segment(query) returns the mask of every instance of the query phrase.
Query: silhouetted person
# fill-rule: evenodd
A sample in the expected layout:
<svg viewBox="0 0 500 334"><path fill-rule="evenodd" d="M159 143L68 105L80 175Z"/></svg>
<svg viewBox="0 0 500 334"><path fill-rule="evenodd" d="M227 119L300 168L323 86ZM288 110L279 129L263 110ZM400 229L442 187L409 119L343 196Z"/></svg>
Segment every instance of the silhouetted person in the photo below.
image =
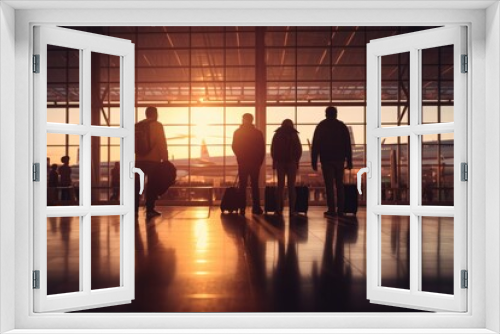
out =
<svg viewBox="0 0 500 334"><path fill-rule="evenodd" d="M245 214L246 198L246 192L248 177L250 177L252 192L252 196L253 206L252 213L257 214L262 214L264 210L260 207L259 180L259 172L265 156L265 144L263 135L261 131L255 128L253 124L253 115L247 113L242 116L242 124L234 133L232 147L234 153L237 159L238 164L239 182L239 187L243 197L244 202L243 207L239 209L241 214Z"/></svg>
<svg viewBox="0 0 500 334"><path fill-rule="evenodd" d="M58 172L60 177L59 184L60 187L64 187L61 190L61 200L63 201L67 201L71 200L71 191L70 187L72 186L71 173L71 168L69 165L70 157L68 156L63 156L61 159L62 165L58 168Z"/></svg>
<svg viewBox="0 0 500 334"><path fill-rule="evenodd" d="M59 175L57 171L58 167L57 164L52 164L50 167L48 182L48 187L58 187L59 183Z"/></svg>
<svg viewBox="0 0 500 334"><path fill-rule="evenodd" d="M52 164L49 169L47 189L47 197L48 205L52 205L52 201L57 200L57 188L59 185L59 175L57 171L58 167L57 164Z"/></svg>
<svg viewBox="0 0 500 334"><path fill-rule="evenodd" d="M145 175L145 198L146 216L148 219L162 214L155 210L155 202L158 196L157 195L154 186L155 179L161 176L155 173L158 168L158 165L163 161L168 160L168 156L167 145L165 136L163 126L158 120L158 112L156 107L149 106L145 111L146 119L138 123L145 123L149 141L149 148L147 152L148 153L140 154L136 151L136 167L141 169ZM136 187L135 210L137 215L139 207L139 201L140 197L139 192L139 177L136 175Z"/></svg>
<svg viewBox="0 0 500 334"><path fill-rule="evenodd" d="M295 215L295 209L296 194L295 189L295 182L300 159L302 154L302 147L298 133L295 129L292 120L286 118L275 132L271 146L271 156L273 160L273 169L276 169L278 182L276 198L277 202L275 214L281 215L283 211L283 197L284 193L285 177L287 178L287 182L289 203L289 211L290 215Z"/></svg>
<svg viewBox="0 0 500 334"><path fill-rule="evenodd" d="M324 215L332 217L337 214L342 217L344 213L344 188L343 183L344 169L344 165L347 160L347 168L352 170L352 151L349 131L345 124L337 119L337 107L330 106L325 109L326 118L317 125L314 134L311 152L311 161L313 170L317 171L317 161L319 156L320 158L323 176L325 184L327 203L328 209ZM335 181L337 193L337 212L336 214L333 187L334 180Z"/></svg>
<svg viewBox="0 0 500 334"><path fill-rule="evenodd" d="M113 169L111 171L111 182L112 192L113 190L110 200L119 200L120 190L120 162L115 162Z"/></svg>

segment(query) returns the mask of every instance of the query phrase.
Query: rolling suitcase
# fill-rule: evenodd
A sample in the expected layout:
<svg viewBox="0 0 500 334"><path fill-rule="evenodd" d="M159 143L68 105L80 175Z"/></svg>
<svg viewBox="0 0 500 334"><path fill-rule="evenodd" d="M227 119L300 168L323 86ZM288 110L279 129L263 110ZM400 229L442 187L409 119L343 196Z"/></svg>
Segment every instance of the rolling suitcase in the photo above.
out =
<svg viewBox="0 0 500 334"><path fill-rule="evenodd" d="M344 213L351 213L355 215L357 214L358 206L358 195L357 186L356 184L348 183L344 183ZM349 169L349 180L351 175L351 171Z"/></svg>
<svg viewBox="0 0 500 334"><path fill-rule="evenodd" d="M266 186L265 189L265 194L264 207L264 211L266 214L270 212L274 213L277 209L276 204L276 186Z"/></svg>
<svg viewBox="0 0 500 334"><path fill-rule="evenodd" d="M227 212L231 213L235 212L237 213L239 209L244 208L245 204L243 200L243 197L237 185L238 183L238 177L237 177L233 186L226 189L222 197L220 207L222 213Z"/></svg>
<svg viewBox="0 0 500 334"><path fill-rule="evenodd" d="M307 215L309 203L309 190L308 186L302 186L295 186L296 196L295 211L297 212L304 213Z"/></svg>

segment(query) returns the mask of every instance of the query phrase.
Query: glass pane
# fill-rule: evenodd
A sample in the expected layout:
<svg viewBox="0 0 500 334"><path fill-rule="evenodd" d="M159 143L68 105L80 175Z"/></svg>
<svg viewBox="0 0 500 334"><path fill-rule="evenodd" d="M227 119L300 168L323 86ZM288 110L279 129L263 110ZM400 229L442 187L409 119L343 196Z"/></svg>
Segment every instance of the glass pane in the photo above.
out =
<svg viewBox="0 0 500 334"><path fill-rule="evenodd" d="M454 272L454 219L449 217L421 217L422 227L422 291L441 293L448 294L453 294Z"/></svg>
<svg viewBox="0 0 500 334"><path fill-rule="evenodd" d="M231 103L246 101L255 101L255 82L226 82L225 89L226 97L226 102Z"/></svg>
<svg viewBox="0 0 500 334"><path fill-rule="evenodd" d="M120 66L121 57L93 52L91 54L91 72L92 76L91 93L91 125L98 126L119 127L121 122L120 101L120 76L121 71Z"/></svg>
<svg viewBox="0 0 500 334"><path fill-rule="evenodd" d="M178 107L169 107L167 108L158 108L158 121L163 124L176 125L189 125L189 108L185 107L186 108ZM142 108L138 113L145 117L145 112L146 108Z"/></svg>
<svg viewBox="0 0 500 334"><path fill-rule="evenodd" d="M79 205L79 185L80 175L79 170L80 136L76 135L72 135L48 133L47 136L47 206Z"/></svg>
<svg viewBox="0 0 500 334"><path fill-rule="evenodd" d="M242 118L243 114L248 113L252 114L255 118L255 107L226 107L226 117L225 124L236 124L238 125L242 123ZM231 137L232 139L232 136L233 132L227 132Z"/></svg>
<svg viewBox="0 0 500 334"><path fill-rule="evenodd" d="M381 197L382 204L399 205L409 205L409 199L409 137L388 137L384 138L381 138Z"/></svg>
<svg viewBox="0 0 500 334"><path fill-rule="evenodd" d="M297 86L296 82L267 82L267 102L272 103L296 102Z"/></svg>
<svg viewBox="0 0 500 334"><path fill-rule="evenodd" d="M381 216L381 286L403 289L410 289L410 284L409 270L410 264L410 220L408 216Z"/></svg>
<svg viewBox="0 0 500 334"><path fill-rule="evenodd" d="M454 133L448 133L446 134L441 134L425 135L421 136L422 142L422 204L427 205L454 206Z"/></svg>
<svg viewBox="0 0 500 334"><path fill-rule="evenodd" d="M164 132L166 137L167 145L168 149L170 150L170 146L173 145L188 145L189 143L189 127L187 126L182 126L175 125L171 126L164 126Z"/></svg>
<svg viewBox="0 0 500 334"><path fill-rule="evenodd" d="M48 295L80 291L80 282L79 278L80 270L80 217L49 217L47 220L47 293Z"/></svg>
<svg viewBox="0 0 500 334"><path fill-rule="evenodd" d="M120 244L121 216L91 216L91 289L98 289L116 287L120 287Z"/></svg>
<svg viewBox="0 0 500 334"><path fill-rule="evenodd" d="M300 124L317 124L325 119L325 113L326 107L297 107L297 122ZM338 119L347 124L350 123L355 123L362 124L364 121L364 107L337 107L338 113Z"/></svg>
<svg viewBox="0 0 500 334"><path fill-rule="evenodd" d="M422 92L422 123L436 123L453 122L454 92L454 64L453 57L454 49L453 45L439 47L421 50Z"/></svg>
<svg viewBox="0 0 500 334"><path fill-rule="evenodd" d="M295 118L295 107L267 107L267 112L266 117L267 115L266 123L269 124L281 125L282 121L285 119L290 119L294 120Z"/></svg>
<svg viewBox="0 0 500 334"><path fill-rule="evenodd" d="M404 53L389 55L381 57L381 127L394 126L409 125L409 95L410 89L409 66L409 52Z"/></svg>
<svg viewBox="0 0 500 334"><path fill-rule="evenodd" d="M48 45L47 48L47 122L57 123L76 124L80 124L80 111L79 107L80 101L80 86L79 82L80 72L80 50L56 46Z"/></svg>
<svg viewBox="0 0 500 334"><path fill-rule="evenodd" d="M120 187L121 181L120 161L121 151L121 139L112 137L98 137L94 136L91 138L92 152L92 168L91 172L92 198L92 205L120 205L121 201Z"/></svg>

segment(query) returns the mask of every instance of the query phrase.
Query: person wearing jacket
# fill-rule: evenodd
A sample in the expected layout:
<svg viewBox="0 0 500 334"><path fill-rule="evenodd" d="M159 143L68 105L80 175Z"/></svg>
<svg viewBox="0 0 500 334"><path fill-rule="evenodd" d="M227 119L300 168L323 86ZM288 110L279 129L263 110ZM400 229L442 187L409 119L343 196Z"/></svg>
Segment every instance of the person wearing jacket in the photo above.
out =
<svg viewBox="0 0 500 334"><path fill-rule="evenodd" d="M141 154L136 153L136 167L141 169L144 172L146 180L145 189L145 195L146 217L149 219L155 216L161 215L161 213L155 210L155 204L157 197L154 186L155 180L157 176L156 173L159 164L163 161L168 160L168 155L167 144L164 132L163 126L158 120L158 112L156 107L148 106L145 111L146 119L140 122L145 122L149 124L149 145L150 149L147 153ZM136 176L136 186L135 209L136 215L138 214L140 194L139 193L139 178Z"/></svg>
<svg viewBox="0 0 500 334"><path fill-rule="evenodd" d="M252 211L253 214L262 214L263 211L260 205L259 180L259 171L265 157L265 144L263 135L261 131L255 128L253 124L253 114L246 113L242 117L242 125L234 132L232 145L232 149L236 157L238 165L239 184L239 188L243 198L243 207L240 208L240 214L244 215L246 203L246 191L248 179L250 177L252 192L252 200L253 204Z"/></svg>
<svg viewBox="0 0 500 334"><path fill-rule="evenodd" d="M324 180L325 184L328 210L324 213L328 217L340 216L344 216L344 189L343 180L345 163L347 162L347 168L352 170L352 150L349 130L345 124L337 119L337 107L330 106L325 109L326 119L320 122L315 129L311 151L311 162L313 170L317 172L317 161L319 155ZM337 195L337 213L335 210L333 186L334 180L336 185Z"/></svg>
<svg viewBox="0 0 500 334"><path fill-rule="evenodd" d="M291 217L296 214L294 209L296 200L295 183L299 163L302 153L302 147L298 133L294 128L293 121L289 119L285 119L280 127L276 130L272 140L271 149L271 156L273 160L273 169L276 169L278 182L276 198L277 204L275 214L282 215L283 209L283 204L285 177L287 178L287 182L289 203L289 213Z"/></svg>

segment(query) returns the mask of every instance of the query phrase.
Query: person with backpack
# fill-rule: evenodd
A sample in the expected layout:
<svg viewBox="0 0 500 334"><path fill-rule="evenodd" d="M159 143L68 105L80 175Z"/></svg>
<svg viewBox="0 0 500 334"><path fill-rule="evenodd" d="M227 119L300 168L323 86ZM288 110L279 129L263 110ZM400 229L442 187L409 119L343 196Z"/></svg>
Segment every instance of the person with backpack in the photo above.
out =
<svg viewBox="0 0 500 334"><path fill-rule="evenodd" d="M167 144L163 126L158 120L158 112L156 107L148 106L145 111L146 119L135 124L135 141L136 167L141 169L145 175L145 206L147 219L161 215L161 213L155 210L155 203L158 196L155 189L155 183L159 177L157 172L162 161L168 161L168 155ZM138 215L139 203L140 198L139 191L139 179L136 175L136 187L135 208L136 216Z"/></svg>
<svg viewBox="0 0 500 334"><path fill-rule="evenodd" d="M300 159L302 154L302 147L298 133L294 126L293 121L289 119L285 119L280 127L276 130L272 140L271 149L271 156L273 160L273 169L276 169L278 182L277 186L276 201L276 209L275 214L282 215L283 210L285 178L286 177L287 181L289 204L289 212L290 216L295 215L295 203L296 199L295 182Z"/></svg>

